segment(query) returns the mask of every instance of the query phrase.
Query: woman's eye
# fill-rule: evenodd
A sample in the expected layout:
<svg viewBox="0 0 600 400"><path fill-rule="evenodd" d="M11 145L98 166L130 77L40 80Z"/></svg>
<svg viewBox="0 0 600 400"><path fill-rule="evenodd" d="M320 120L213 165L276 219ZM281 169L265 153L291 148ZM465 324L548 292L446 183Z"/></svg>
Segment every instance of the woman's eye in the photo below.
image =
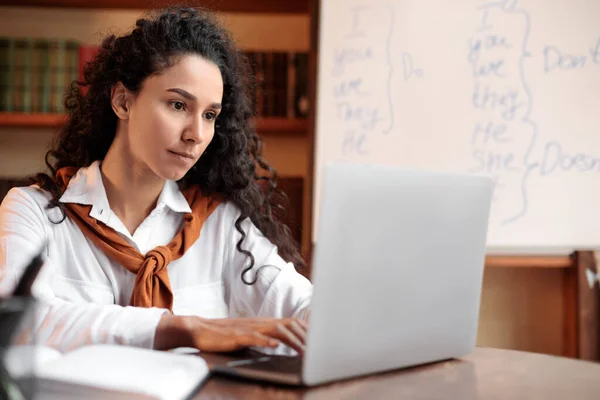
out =
<svg viewBox="0 0 600 400"><path fill-rule="evenodd" d="M175 102L171 102L171 104L172 108L178 111L184 110L185 106L186 105L182 102L178 101L173 101Z"/></svg>
<svg viewBox="0 0 600 400"><path fill-rule="evenodd" d="M217 115L213 112L209 112L205 114L205 118L208 120L213 120L215 119Z"/></svg>

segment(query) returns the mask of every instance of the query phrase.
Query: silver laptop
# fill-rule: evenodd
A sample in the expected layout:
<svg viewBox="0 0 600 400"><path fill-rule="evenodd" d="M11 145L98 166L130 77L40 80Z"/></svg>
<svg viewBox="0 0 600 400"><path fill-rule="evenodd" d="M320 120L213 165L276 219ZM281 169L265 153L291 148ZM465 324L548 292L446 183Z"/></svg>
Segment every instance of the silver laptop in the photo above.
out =
<svg viewBox="0 0 600 400"><path fill-rule="evenodd" d="M493 187L492 179L480 176L413 170L385 166L332 163L324 168L320 213L313 263L314 295L304 357L268 356L251 351L234 355L220 355L207 360L214 372L288 384L309 386L384 371L455 358L469 353L475 348L488 223Z"/></svg>

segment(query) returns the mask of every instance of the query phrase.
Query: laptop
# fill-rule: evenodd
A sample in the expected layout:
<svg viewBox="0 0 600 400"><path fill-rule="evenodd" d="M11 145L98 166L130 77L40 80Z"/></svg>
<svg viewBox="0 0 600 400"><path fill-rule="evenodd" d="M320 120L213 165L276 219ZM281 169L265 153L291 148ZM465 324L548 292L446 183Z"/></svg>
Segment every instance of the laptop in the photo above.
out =
<svg viewBox="0 0 600 400"><path fill-rule="evenodd" d="M490 178L467 174L445 173L388 166L336 162L325 165L312 274L314 289L311 314L303 357L272 356L249 350L236 354L201 355L208 361L212 372L292 385L312 386L334 381L456 358L468 354L475 349L488 224L494 184Z"/></svg>

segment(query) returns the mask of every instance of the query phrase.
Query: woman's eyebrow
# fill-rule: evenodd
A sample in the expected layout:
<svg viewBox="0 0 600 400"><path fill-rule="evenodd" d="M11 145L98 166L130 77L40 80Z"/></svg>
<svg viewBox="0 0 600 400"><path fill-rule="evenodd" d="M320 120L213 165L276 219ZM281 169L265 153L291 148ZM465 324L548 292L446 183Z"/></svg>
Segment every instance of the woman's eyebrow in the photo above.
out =
<svg viewBox="0 0 600 400"><path fill-rule="evenodd" d="M177 88L169 88L171 89L167 89L167 91L172 92L174 92L189 100L193 101L197 101L197 97L183 89Z"/></svg>
<svg viewBox="0 0 600 400"><path fill-rule="evenodd" d="M169 88L171 89L167 89L167 91L176 93L189 100L192 101L196 102L197 101L197 97L185 90L180 88ZM222 104L217 102L210 104L210 108L220 109L222 108Z"/></svg>

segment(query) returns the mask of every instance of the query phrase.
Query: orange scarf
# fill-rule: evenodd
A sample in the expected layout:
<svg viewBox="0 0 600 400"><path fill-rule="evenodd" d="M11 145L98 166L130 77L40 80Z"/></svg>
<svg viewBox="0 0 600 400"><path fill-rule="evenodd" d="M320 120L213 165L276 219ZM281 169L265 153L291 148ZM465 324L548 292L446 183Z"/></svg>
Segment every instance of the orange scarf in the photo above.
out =
<svg viewBox="0 0 600 400"><path fill-rule="evenodd" d="M137 307L151 307L168 308L172 313L173 297L168 274L167 266L171 261L179 259L196 241L199 237L203 224L220 203L217 199L203 196L199 187L195 185L183 192L184 196L190 205L192 212L185 215L183 227L167 246L159 246L143 255L130 245L114 230L89 215L92 206L73 203L65 203L66 213L79 227L85 235L108 256L116 261L132 273L137 274L130 304ZM62 190L66 190L70 179L74 176L78 169L74 167L64 167L57 171L56 179Z"/></svg>

